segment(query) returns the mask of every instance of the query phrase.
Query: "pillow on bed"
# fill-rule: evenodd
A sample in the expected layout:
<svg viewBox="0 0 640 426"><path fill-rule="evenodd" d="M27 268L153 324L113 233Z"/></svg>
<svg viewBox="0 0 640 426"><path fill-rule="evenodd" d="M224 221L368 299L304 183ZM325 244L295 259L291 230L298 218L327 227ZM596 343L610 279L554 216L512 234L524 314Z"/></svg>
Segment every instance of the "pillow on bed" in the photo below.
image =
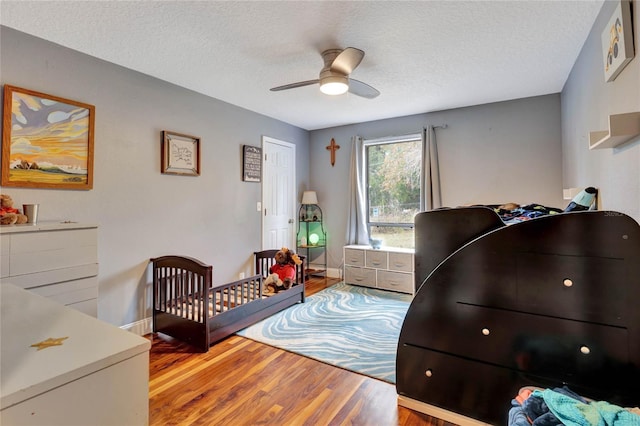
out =
<svg viewBox="0 0 640 426"><path fill-rule="evenodd" d="M576 195L565 209L565 212L575 211L579 211L588 210L596 207L597 189L593 187L588 187Z"/></svg>

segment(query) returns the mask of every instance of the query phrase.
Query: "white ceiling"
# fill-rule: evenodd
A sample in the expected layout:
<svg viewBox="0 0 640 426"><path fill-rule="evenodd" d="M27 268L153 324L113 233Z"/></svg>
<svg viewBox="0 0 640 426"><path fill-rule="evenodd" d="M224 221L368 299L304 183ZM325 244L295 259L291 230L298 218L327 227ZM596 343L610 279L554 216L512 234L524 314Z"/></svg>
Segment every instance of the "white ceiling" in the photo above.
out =
<svg viewBox="0 0 640 426"><path fill-rule="evenodd" d="M294 125L310 130L347 124L560 92L601 7L604 0L500 1L273 1L22 1L2 0L0 4L0 24L10 27ZM316 85L279 92L268 91L272 87L303 80L316 79L323 64L320 54L324 49L358 47L366 52L365 58L351 76L378 89L382 95L372 100L349 94L333 97L321 94Z"/></svg>

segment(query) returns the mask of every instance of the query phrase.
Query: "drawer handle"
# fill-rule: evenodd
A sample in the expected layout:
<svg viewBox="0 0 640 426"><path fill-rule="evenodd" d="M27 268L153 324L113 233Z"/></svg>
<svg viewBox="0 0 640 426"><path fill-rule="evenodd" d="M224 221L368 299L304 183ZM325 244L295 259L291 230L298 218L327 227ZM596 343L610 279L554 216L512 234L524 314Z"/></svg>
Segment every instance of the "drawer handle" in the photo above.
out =
<svg viewBox="0 0 640 426"><path fill-rule="evenodd" d="M563 282L563 285L568 288L572 286L573 285L573 281L571 279L565 278Z"/></svg>
<svg viewBox="0 0 640 426"><path fill-rule="evenodd" d="M490 330L488 328L484 328L482 329L482 333L484 336L488 336L490 334Z"/></svg>
<svg viewBox="0 0 640 426"><path fill-rule="evenodd" d="M427 369L425 372L425 376L431 378L433 374L431 369Z"/></svg>
<svg viewBox="0 0 640 426"><path fill-rule="evenodd" d="M590 348L588 346L584 345L580 347L580 352L585 355L591 354L590 353Z"/></svg>
<svg viewBox="0 0 640 426"><path fill-rule="evenodd" d="M378 262L373 261L372 264L376 266L381 265L381 262L378 261Z"/></svg>

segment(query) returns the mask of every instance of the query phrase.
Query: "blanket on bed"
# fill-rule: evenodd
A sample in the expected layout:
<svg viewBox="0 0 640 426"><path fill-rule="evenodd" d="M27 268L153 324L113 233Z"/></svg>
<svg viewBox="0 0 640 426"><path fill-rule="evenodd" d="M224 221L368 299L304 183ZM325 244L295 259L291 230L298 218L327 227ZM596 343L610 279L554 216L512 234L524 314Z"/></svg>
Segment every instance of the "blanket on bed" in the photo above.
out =
<svg viewBox="0 0 640 426"><path fill-rule="evenodd" d="M550 207L535 203L522 206L512 203L500 205L487 205L495 211L506 224L512 224L548 215L558 214L563 212L563 210L558 208Z"/></svg>

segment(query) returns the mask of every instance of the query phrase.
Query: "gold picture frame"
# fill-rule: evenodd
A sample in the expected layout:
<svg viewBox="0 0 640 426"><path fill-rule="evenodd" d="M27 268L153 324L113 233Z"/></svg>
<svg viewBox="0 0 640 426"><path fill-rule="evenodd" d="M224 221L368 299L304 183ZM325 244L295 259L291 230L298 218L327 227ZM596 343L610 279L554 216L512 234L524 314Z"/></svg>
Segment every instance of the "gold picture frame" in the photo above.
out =
<svg viewBox="0 0 640 426"><path fill-rule="evenodd" d="M5 187L14 187L89 190L93 188L93 169L95 106L27 89L4 85L2 154L0 183Z"/></svg>
<svg viewBox="0 0 640 426"><path fill-rule="evenodd" d="M166 174L192 176L200 176L200 138L184 134L167 131L162 131L161 168L161 173Z"/></svg>

